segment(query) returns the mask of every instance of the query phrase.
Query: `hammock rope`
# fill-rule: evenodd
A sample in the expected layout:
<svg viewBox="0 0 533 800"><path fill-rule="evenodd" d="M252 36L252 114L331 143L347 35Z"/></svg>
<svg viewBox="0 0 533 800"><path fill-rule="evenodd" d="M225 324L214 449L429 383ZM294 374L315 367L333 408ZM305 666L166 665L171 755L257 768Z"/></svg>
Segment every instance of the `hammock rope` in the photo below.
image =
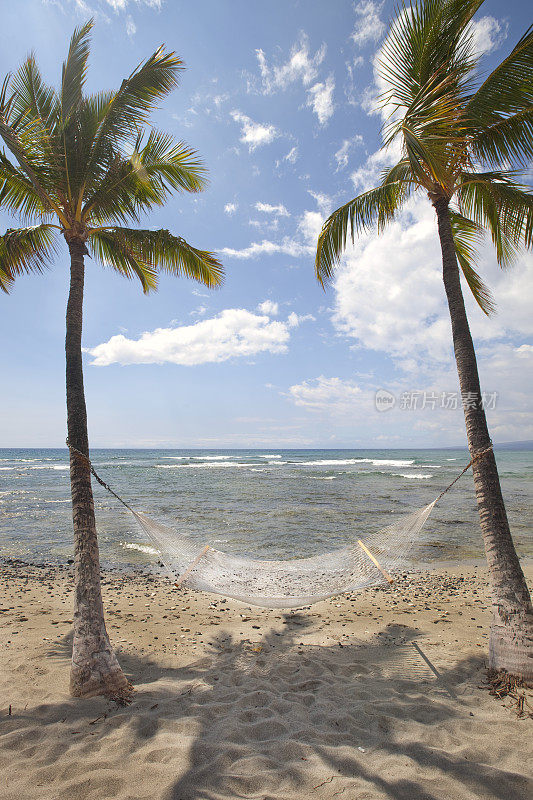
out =
<svg viewBox="0 0 533 800"><path fill-rule="evenodd" d="M83 459L98 483L131 512L142 529L155 543L161 558L177 588L183 587L229 596L247 603L273 608L291 608L304 606L339 594L394 581L390 573L405 565L405 557L436 504L457 482L473 464L493 450L492 443L474 455L458 476L446 487L432 503L398 519L390 525L365 537L365 541L358 539L337 550L306 558L271 561L239 557L217 550L209 545L199 545L192 539L134 509L115 492L96 472L89 457L67 441L68 450Z"/></svg>

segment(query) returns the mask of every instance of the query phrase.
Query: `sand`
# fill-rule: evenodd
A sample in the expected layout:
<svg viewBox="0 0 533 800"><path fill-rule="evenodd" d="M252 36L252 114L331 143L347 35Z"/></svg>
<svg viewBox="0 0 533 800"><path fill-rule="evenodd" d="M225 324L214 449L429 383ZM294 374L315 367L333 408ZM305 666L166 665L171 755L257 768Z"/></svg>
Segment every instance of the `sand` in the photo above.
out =
<svg viewBox="0 0 533 800"><path fill-rule="evenodd" d="M89 800L100 798L127 800L219 800L223 798L382 800L469 800L474 797L525 800L533 797L532 719L518 718L508 699L496 699L484 688L489 612L486 576L483 569L413 575L387 587L327 601L294 613L258 609L211 595L171 590L163 578L106 573L103 590L109 631L125 669L137 689L132 704L126 708L106 699L74 700L67 693L72 614L71 575L68 568L37 567L16 563L3 565L0 598L2 634L0 680L0 799L5 800Z"/></svg>

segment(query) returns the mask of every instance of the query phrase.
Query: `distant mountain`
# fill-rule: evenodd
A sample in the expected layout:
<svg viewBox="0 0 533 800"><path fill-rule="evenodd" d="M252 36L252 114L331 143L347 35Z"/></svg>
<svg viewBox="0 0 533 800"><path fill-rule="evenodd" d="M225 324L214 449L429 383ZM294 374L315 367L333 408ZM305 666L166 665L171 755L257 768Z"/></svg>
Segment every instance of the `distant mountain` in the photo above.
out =
<svg viewBox="0 0 533 800"><path fill-rule="evenodd" d="M524 440L526 441L495 443L494 448L500 450L533 450L533 440Z"/></svg>

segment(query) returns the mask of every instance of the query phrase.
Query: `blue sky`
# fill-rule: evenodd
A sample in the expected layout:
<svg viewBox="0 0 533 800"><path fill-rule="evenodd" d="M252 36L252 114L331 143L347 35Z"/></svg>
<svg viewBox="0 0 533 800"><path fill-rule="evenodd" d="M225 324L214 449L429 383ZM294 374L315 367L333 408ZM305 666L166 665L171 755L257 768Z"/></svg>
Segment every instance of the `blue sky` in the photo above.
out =
<svg viewBox="0 0 533 800"><path fill-rule="evenodd" d="M392 13L392 2L317 1L252 3L241 0L203 0L199 3L145 0L20 0L3 9L0 48L3 74L16 67L31 48L48 80L57 83L72 28L92 15L96 18L88 89L113 88L161 43L178 53L188 65L179 86L153 118L156 125L197 148L209 168L210 186L201 196L179 195L143 222L148 227L166 227L197 246L218 251L226 269L225 287L213 293L194 283L162 277L158 292L145 297L138 286L87 260L84 330L86 392L91 444L96 447L416 447L464 444L462 410L443 400L458 389L440 269L440 256L434 215L425 197L415 199L385 235L368 234L347 252L333 286L324 294L313 277L313 251L322 221L329 212L374 183L391 158L379 154L381 118L374 102L377 89L373 63ZM52 271L20 279L10 296L0 296L3 404L0 426L0 446L61 446L65 436L64 369L64 318L68 281L68 259L64 246ZM498 316L488 321L467 297L484 390L491 393L488 414L494 441L533 439L531 409L533 342L533 258L524 254L510 272L500 271L488 245L481 253L481 268L498 301ZM487 1L476 18L476 35L486 70L503 57L531 22L527 0ZM390 390L397 404L384 413L375 408L375 391ZM2 232L14 222L0 213Z"/></svg>

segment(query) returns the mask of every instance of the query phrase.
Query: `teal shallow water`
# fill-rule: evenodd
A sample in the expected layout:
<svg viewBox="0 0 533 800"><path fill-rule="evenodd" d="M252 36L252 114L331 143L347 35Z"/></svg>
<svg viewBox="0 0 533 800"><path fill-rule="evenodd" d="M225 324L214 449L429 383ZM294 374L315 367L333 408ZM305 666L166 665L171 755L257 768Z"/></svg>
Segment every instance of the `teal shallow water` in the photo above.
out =
<svg viewBox="0 0 533 800"><path fill-rule="evenodd" d="M260 558L286 558L311 555L337 547L391 523L397 514L407 513L432 501L469 460L465 450L92 450L92 460L97 471L129 504L197 539L222 550ZM73 555L67 451L56 449L0 450L0 555L35 562L63 562ZM483 556L471 471L438 504L410 554L411 563L460 562ZM129 513L96 484L95 497L102 563L122 566L155 564L158 558ZM533 557L533 451L497 451L498 465L516 547L521 557Z"/></svg>

